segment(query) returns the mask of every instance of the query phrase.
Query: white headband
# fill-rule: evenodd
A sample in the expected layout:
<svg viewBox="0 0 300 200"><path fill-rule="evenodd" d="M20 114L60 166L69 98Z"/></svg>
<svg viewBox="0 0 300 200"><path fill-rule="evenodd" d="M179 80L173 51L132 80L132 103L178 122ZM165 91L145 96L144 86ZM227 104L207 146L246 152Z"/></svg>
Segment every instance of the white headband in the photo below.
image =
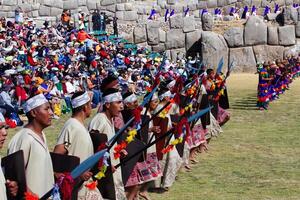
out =
<svg viewBox="0 0 300 200"><path fill-rule="evenodd" d="M104 102L102 103L109 103L121 101L123 100L122 96L120 92L115 92L117 93L113 93L108 95L104 97Z"/></svg>
<svg viewBox="0 0 300 200"><path fill-rule="evenodd" d="M131 95L127 97L124 99L124 103L132 103L138 100L137 99L137 98L135 94L131 94Z"/></svg>
<svg viewBox="0 0 300 200"><path fill-rule="evenodd" d="M72 98L71 105L72 103L72 108L76 108L81 106L87 103L91 100L89 95L88 92L85 92L85 93L73 99Z"/></svg>
<svg viewBox="0 0 300 200"><path fill-rule="evenodd" d="M161 100L165 98L166 97L171 97L172 95L173 94L169 91L168 91L164 93L159 96L159 97Z"/></svg>
<svg viewBox="0 0 300 200"><path fill-rule="evenodd" d="M48 101L43 94L38 94L40 95L37 95L33 97L26 101L26 103L25 103L23 108L25 113L27 113L35 108L48 102Z"/></svg>

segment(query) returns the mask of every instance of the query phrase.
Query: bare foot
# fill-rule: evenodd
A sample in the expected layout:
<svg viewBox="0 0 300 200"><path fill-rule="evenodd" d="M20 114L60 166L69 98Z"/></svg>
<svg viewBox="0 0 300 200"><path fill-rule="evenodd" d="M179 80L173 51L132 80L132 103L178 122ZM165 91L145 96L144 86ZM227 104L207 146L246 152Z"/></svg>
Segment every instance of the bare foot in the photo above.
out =
<svg viewBox="0 0 300 200"><path fill-rule="evenodd" d="M151 200L150 197L149 197L147 192L141 192L140 191L139 196L146 200Z"/></svg>

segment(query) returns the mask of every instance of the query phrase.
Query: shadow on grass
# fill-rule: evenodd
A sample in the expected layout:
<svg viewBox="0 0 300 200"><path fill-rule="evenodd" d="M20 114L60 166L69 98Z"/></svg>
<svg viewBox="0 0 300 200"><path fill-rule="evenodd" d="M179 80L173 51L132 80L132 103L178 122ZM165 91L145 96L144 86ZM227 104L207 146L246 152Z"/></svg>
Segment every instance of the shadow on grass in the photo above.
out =
<svg viewBox="0 0 300 200"><path fill-rule="evenodd" d="M229 108L236 110L256 110L258 109L256 105L257 101L257 99L256 94L250 94L248 95L246 96L248 97L245 97L235 100L231 103L231 107Z"/></svg>

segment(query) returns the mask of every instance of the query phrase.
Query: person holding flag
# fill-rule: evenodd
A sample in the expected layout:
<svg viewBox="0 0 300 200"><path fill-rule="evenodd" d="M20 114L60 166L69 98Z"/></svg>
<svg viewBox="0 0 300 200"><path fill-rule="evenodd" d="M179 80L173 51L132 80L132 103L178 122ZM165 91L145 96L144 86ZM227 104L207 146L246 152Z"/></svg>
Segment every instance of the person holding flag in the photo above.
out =
<svg viewBox="0 0 300 200"><path fill-rule="evenodd" d="M58 138L57 143L54 149L54 153L76 156L80 158L80 162L82 162L94 154L94 150L92 141L89 133L85 127L84 122L91 114L92 109L91 104L92 95L87 92L80 91L73 94L71 99L72 109L72 117L68 120L66 122ZM91 182L92 172L87 171L80 176L81 180L86 182L80 187L78 194L78 199L85 199L85 197L89 191L85 185ZM95 187L96 192L92 194L97 194L95 199L99 200L103 199L100 193Z"/></svg>
<svg viewBox="0 0 300 200"><path fill-rule="evenodd" d="M114 118L120 115L120 114L123 109L123 99L118 89L110 88L103 92L103 112L97 113L91 121L88 127L89 131L95 130L107 135L107 139L109 140L113 138L115 134ZM114 152L110 150L110 155L112 167L113 175L113 179L115 187L115 195L117 200L122 200L126 199L125 191L124 186L122 181L122 177L120 168L116 169L113 166L119 163L119 158L115 159L114 156ZM122 155L126 155L126 151L122 151ZM112 149L117 145L113 144Z"/></svg>

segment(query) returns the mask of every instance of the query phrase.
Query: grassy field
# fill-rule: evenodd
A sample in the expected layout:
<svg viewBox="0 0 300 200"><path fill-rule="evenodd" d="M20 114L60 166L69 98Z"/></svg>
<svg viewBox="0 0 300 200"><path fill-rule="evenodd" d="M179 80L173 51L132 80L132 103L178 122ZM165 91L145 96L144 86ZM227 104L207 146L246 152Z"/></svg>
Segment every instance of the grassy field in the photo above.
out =
<svg viewBox="0 0 300 200"><path fill-rule="evenodd" d="M233 74L228 81L228 89L231 107L231 119L224 127L224 133L211 141L208 153L202 154L198 157L199 163L193 166L192 172L182 172L178 175L178 179L170 191L162 194L150 194L153 200L167 199L170 200L211 200L221 200L225 199L232 200L273 199L275 200L288 199L300 199L300 140L299 136L300 124L299 116L300 110L300 79L295 81L291 86L291 89L282 96L277 101L272 103L268 111L260 111L255 108L256 98L257 76L250 74ZM61 119L53 121L53 126L46 130L49 146L52 151L58 133L67 117L66 116ZM14 130L9 130L10 137L18 130ZM3 149L0 155L4 155L5 149Z"/></svg>

